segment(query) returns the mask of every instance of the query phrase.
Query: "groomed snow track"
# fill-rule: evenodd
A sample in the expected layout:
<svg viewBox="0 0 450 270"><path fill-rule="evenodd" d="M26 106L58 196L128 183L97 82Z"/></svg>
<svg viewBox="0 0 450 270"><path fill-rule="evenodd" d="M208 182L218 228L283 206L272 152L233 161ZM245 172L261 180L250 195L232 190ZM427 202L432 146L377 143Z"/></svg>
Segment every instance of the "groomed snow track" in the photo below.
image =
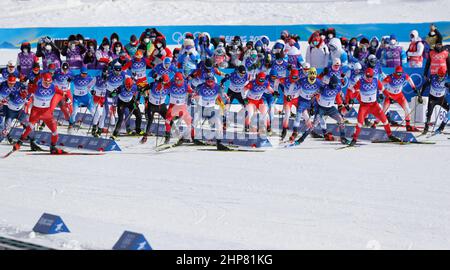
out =
<svg viewBox="0 0 450 270"><path fill-rule="evenodd" d="M0 238L0 250L52 250L54 249L38 245L25 242L17 240L1 237Z"/></svg>

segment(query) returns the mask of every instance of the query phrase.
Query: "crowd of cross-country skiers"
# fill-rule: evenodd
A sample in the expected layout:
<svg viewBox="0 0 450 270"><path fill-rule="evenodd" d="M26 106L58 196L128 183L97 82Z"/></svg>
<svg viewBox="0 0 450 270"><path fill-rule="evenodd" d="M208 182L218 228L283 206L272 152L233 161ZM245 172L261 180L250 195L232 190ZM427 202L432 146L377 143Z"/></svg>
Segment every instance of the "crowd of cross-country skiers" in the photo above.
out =
<svg viewBox="0 0 450 270"><path fill-rule="evenodd" d="M405 111L406 131L419 131L410 122L411 109L402 92L402 88L408 83L417 94L419 103L423 103L422 92L426 87L430 88L426 122L423 132L427 132L434 106L439 105L448 110L448 104L445 98L449 86L446 81L449 71L449 52L443 45L443 38L436 26L432 23L426 38L421 38L416 30L410 31L410 44L406 51L400 45L395 35L369 38L363 37L355 38L337 37L334 28L317 30L309 37L305 56L300 51L299 35L282 31L279 38L271 42L266 35L245 43L237 35L227 42L225 37L211 38L208 33L185 33L182 44L172 50L167 46L165 36L155 28L148 28L138 37L133 35L125 42L115 33L96 44L95 40L85 40L81 34L71 35L59 48L50 37L42 37L37 44L36 52L32 52L29 41L22 43L16 62L10 60L1 73L2 81L0 86L1 126L0 140L7 138L15 151L28 139L33 150L39 149L32 132L36 126L47 126L52 133L50 150L54 155L63 151L56 147L58 139L57 124L53 111L58 107L69 124L67 132L73 131L80 107L84 106L93 116L91 135L98 137L105 133L116 139L124 121L127 133L142 136L141 142L145 144L156 112L165 120L165 143L169 142L174 119L182 118L194 143L201 143L195 136L194 128L207 119L213 119L217 131L223 132L227 127L231 103L236 100L245 110L244 131L249 132L253 117L259 113L264 125L257 130L271 133L275 101L283 95L283 113L281 138L300 144L319 124L324 134L315 134L332 141L333 137L326 129L324 115L338 121L341 143L355 145L363 125L375 126L381 122L390 140L401 140L394 136L386 114L391 102L397 102ZM355 132L350 139L345 138L344 115L356 101L360 103ZM402 67L424 68L425 87L417 88ZM14 120L25 128L19 140L15 142L9 135ZM292 131L288 138L289 117L295 117ZM349 80L345 97L341 91L344 80ZM135 128L130 130L129 119L135 115ZM388 75L383 72L383 67L394 68L394 72ZM368 113L378 118L373 124L367 120ZM300 136L299 131L300 122L306 124L306 129ZM192 117L190 111L191 104L199 114ZM146 128L141 127L143 112L147 122ZM442 131L448 120L444 120L436 131ZM217 136L217 148L226 148ZM220 69L235 69L227 75ZM99 70L96 76L90 75L92 69ZM109 124L115 127L109 135ZM292 106L296 108L296 115L291 113Z"/></svg>

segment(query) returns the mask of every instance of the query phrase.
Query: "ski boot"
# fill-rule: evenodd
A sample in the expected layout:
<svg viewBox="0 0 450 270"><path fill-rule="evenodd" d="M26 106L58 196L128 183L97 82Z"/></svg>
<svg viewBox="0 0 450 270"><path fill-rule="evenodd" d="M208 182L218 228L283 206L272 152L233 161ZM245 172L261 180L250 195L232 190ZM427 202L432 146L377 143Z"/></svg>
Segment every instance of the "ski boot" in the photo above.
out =
<svg viewBox="0 0 450 270"><path fill-rule="evenodd" d="M353 138L348 145L352 146L356 145L357 141L357 140Z"/></svg>
<svg viewBox="0 0 450 270"><path fill-rule="evenodd" d="M409 125L406 126L406 131L411 132L418 132L420 131L417 127Z"/></svg>
<svg viewBox="0 0 450 270"><path fill-rule="evenodd" d="M40 146L39 147L36 143L34 139L29 139L30 141L30 145L31 151L43 151L43 150Z"/></svg>
<svg viewBox="0 0 450 270"><path fill-rule="evenodd" d="M73 124L69 124L67 131L68 134L72 134L73 132L73 127L74 129Z"/></svg>
<svg viewBox="0 0 450 270"><path fill-rule="evenodd" d="M326 141L334 141L334 138L331 132L326 132L324 135L325 142Z"/></svg>
<svg viewBox="0 0 450 270"><path fill-rule="evenodd" d="M298 135L298 131L297 128L294 128L293 132L290 137L289 140L290 142L294 142Z"/></svg>
<svg viewBox="0 0 450 270"><path fill-rule="evenodd" d="M96 137L101 137L102 133L103 128L102 130L102 128L98 128L97 130Z"/></svg>
<svg viewBox="0 0 450 270"><path fill-rule="evenodd" d="M350 143L349 139L345 138L347 137L341 136L340 138L340 142L345 145L348 145Z"/></svg>
<svg viewBox="0 0 450 270"><path fill-rule="evenodd" d="M231 151L233 150L228 147L222 144L220 140L216 140L216 144L217 150L222 151Z"/></svg>
<svg viewBox="0 0 450 270"><path fill-rule="evenodd" d="M284 139L286 136L287 132L287 128L283 128L282 131L281 136L281 140L285 140Z"/></svg>
<svg viewBox="0 0 450 270"><path fill-rule="evenodd" d="M56 147L56 146L52 144L50 147L50 152L52 155L56 155L68 153L66 152L65 151L61 149Z"/></svg>
<svg viewBox="0 0 450 270"><path fill-rule="evenodd" d="M401 142L403 141L399 138L391 134L391 135L388 136L390 140L390 141L395 142Z"/></svg>
<svg viewBox="0 0 450 270"><path fill-rule="evenodd" d="M8 142L10 143L8 144L13 144L14 142L13 138L9 135L11 134L8 134L6 137Z"/></svg>
<svg viewBox="0 0 450 270"><path fill-rule="evenodd" d="M311 131L311 136L314 138L324 138L324 135L322 135L318 133L314 130ZM325 132L327 131L323 132L323 134L327 133Z"/></svg>
<svg viewBox="0 0 450 270"><path fill-rule="evenodd" d="M128 130L127 128L126 133L131 136L136 135L136 131L129 129Z"/></svg>
<svg viewBox="0 0 450 270"><path fill-rule="evenodd" d="M140 141L141 144L145 144L146 143L148 138L147 139L147 135L144 135Z"/></svg>
<svg viewBox="0 0 450 270"><path fill-rule="evenodd" d="M376 129L377 125L377 123L375 122L370 126L372 129Z"/></svg>
<svg viewBox="0 0 450 270"><path fill-rule="evenodd" d="M295 141L295 144L298 145L304 142L304 141L308 134L307 132L304 132L300 138Z"/></svg>
<svg viewBox="0 0 450 270"><path fill-rule="evenodd" d="M170 132L166 131L165 136L164 144L168 144L170 141Z"/></svg>
<svg viewBox="0 0 450 270"><path fill-rule="evenodd" d="M115 140L113 141L117 140L117 137L118 135L115 131L110 137L110 139Z"/></svg>
<svg viewBox="0 0 450 270"><path fill-rule="evenodd" d="M23 142L20 138L13 146L13 150L15 151L19 150L22 145L23 145Z"/></svg>
<svg viewBox="0 0 450 270"><path fill-rule="evenodd" d="M94 137L98 137L97 131L98 133L97 125L93 125L91 132L92 136Z"/></svg>
<svg viewBox="0 0 450 270"><path fill-rule="evenodd" d="M207 145L205 143L197 139L192 139L193 144L196 145L200 145L198 146L202 145L201 146Z"/></svg>
<svg viewBox="0 0 450 270"><path fill-rule="evenodd" d="M427 134L429 130L429 126L428 123L425 123L424 129L423 130L421 134L424 135L426 135Z"/></svg>
<svg viewBox="0 0 450 270"><path fill-rule="evenodd" d="M248 133L250 131L250 127L247 125L245 125L244 130L245 133Z"/></svg>
<svg viewBox="0 0 450 270"><path fill-rule="evenodd" d="M447 123L443 122L442 121L440 125L434 132L434 134L441 134L443 131Z"/></svg>

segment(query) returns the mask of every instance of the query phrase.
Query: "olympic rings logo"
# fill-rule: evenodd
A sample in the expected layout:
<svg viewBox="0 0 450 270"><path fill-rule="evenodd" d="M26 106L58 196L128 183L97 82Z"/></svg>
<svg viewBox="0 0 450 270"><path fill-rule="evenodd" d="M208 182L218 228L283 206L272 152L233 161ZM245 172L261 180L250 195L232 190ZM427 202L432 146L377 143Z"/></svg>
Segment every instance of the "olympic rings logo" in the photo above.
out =
<svg viewBox="0 0 450 270"><path fill-rule="evenodd" d="M178 32L174 32L172 35L172 40L178 44L179 45L181 44L184 39L185 35L191 32L183 32L185 33ZM203 32L194 32L194 37Z"/></svg>
<svg viewBox="0 0 450 270"><path fill-rule="evenodd" d="M414 83L417 89L419 87L423 84L423 79L421 75L417 73L411 73L410 76ZM413 92L412 88L405 90L405 88L408 84L409 83L405 80L402 85L404 90L402 91L407 94L412 94ZM413 79L416 78L418 79Z"/></svg>

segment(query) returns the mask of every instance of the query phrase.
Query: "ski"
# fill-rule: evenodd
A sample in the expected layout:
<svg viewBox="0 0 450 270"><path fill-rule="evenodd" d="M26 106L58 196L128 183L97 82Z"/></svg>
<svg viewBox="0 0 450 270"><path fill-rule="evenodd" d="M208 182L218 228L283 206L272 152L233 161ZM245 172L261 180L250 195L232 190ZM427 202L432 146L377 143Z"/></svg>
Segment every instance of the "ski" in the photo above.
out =
<svg viewBox="0 0 450 270"><path fill-rule="evenodd" d="M8 157L12 154L18 150L14 150L14 149L10 151L2 157L4 159Z"/></svg>
<svg viewBox="0 0 450 270"><path fill-rule="evenodd" d="M366 145L364 144L357 143L354 145L352 145L348 144L337 148L334 150L341 150L350 148L354 148L359 147L363 145Z"/></svg>
<svg viewBox="0 0 450 270"><path fill-rule="evenodd" d="M179 146L183 144L183 140L181 139L180 138L177 142L173 143L166 144L162 144L154 148L154 149L156 152L160 152L166 150Z"/></svg>
<svg viewBox="0 0 450 270"><path fill-rule="evenodd" d="M403 145L410 144L436 144L435 142L419 141L414 142L414 141L404 141L400 142L392 141L385 140L387 141L380 140L382 141L372 141L372 143L390 143Z"/></svg>
<svg viewBox="0 0 450 270"><path fill-rule="evenodd" d="M433 137L437 135L440 135L444 133L438 132L433 132L425 137L428 138L426 139Z"/></svg>
<svg viewBox="0 0 450 270"><path fill-rule="evenodd" d="M236 148L230 148L226 150L220 150L216 148L204 148L200 149L196 149L199 151L209 151L226 152L265 152L265 150L259 149L254 149Z"/></svg>
<svg viewBox="0 0 450 270"><path fill-rule="evenodd" d="M98 153L92 152L94 153L84 152L64 152L60 154L53 154L49 152L29 152L31 153L26 153L26 155L46 155L57 156L74 155L103 155L106 153Z"/></svg>

